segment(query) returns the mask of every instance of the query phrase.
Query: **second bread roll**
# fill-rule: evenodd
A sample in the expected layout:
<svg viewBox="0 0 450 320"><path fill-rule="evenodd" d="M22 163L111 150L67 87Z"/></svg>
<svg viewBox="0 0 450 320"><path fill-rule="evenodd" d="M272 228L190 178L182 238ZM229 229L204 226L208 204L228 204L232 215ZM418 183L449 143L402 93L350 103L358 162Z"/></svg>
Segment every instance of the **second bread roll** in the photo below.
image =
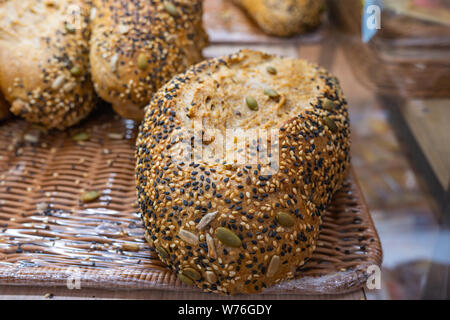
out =
<svg viewBox="0 0 450 320"><path fill-rule="evenodd" d="M157 0L153 1L139 0L132 1L126 0L96 0L93 15L93 28L90 57L92 69L92 76L97 93L105 100L113 105L114 110L124 117L136 120L141 120L144 113L143 108L149 101L154 92L175 74L180 72L202 59L202 50L207 42L207 36L202 26L202 0L165 1Z"/></svg>

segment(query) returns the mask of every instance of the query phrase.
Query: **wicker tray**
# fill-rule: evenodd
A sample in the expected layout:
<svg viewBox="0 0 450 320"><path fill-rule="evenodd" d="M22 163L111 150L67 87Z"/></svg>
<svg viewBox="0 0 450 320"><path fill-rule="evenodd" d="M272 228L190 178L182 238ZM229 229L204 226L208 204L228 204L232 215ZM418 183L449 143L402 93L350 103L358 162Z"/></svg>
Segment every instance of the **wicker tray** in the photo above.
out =
<svg viewBox="0 0 450 320"><path fill-rule="evenodd" d="M137 211L134 177L134 144L136 133L136 124L113 115L109 108L104 105L79 126L67 132L43 132L22 120L12 119L0 125L0 284L21 285L64 286L78 276L82 287L183 290L198 290L181 284L145 242L141 222ZM324 225L315 255L304 267L304 277L268 289L264 292L288 293L294 290L307 294L348 292L361 287L367 278L366 270L369 265L381 265L382 253L379 239L353 174L350 175L343 188L336 196L324 218ZM96 201L87 205L80 202L83 191L97 190L102 196ZM82 132L90 133L90 140L82 142L73 142L73 135Z"/></svg>

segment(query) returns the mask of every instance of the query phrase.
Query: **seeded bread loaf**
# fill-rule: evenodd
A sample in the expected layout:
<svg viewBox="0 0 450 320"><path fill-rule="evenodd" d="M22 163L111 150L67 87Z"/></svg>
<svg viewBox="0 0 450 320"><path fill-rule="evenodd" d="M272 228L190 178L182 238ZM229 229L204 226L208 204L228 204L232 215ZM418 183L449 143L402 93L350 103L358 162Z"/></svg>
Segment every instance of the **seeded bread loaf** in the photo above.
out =
<svg viewBox="0 0 450 320"><path fill-rule="evenodd" d="M196 285L204 290L228 294L257 292L281 281L301 275L301 268L314 251L322 221L321 217L335 191L340 188L349 164L349 123L346 103L337 79L321 68L305 61L279 57L244 49L236 54L199 63L184 73L176 76L156 93L146 111L137 141L137 162L136 173L138 200L146 231L146 239L157 251L161 259L175 271L183 282ZM268 162L239 161L232 156L243 151L232 144L220 152L220 145L230 137L233 143L252 130L265 130L279 134L276 140L272 134L245 141L244 147L252 152L267 150ZM201 145L203 150L208 157L198 153ZM210 152L214 145L215 153Z"/></svg>
<svg viewBox="0 0 450 320"><path fill-rule="evenodd" d="M152 1L144 0L131 1L127 0L98 0L94 2L96 9L95 17L93 21L90 58L92 67L92 75L96 91L105 100L111 103L115 111L124 117L136 120L142 120L145 105L149 103L152 94L175 74L183 71L189 66L202 60L202 50L207 42L207 37L202 25L202 0L156 0Z"/></svg>
<svg viewBox="0 0 450 320"><path fill-rule="evenodd" d="M84 0L0 0L0 88L4 95L11 105L11 112L22 117L31 122L40 124L48 128L56 128L63 129L76 123L86 116L92 108L95 95L89 76L88 45L89 36L88 19L90 10Z"/></svg>
<svg viewBox="0 0 450 320"><path fill-rule="evenodd" d="M316 27L320 24L321 14L323 10L324 4L323 0L233 0L233 2L245 10L250 17L256 22L263 31L271 35L280 36L290 36L303 33Z"/></svg>

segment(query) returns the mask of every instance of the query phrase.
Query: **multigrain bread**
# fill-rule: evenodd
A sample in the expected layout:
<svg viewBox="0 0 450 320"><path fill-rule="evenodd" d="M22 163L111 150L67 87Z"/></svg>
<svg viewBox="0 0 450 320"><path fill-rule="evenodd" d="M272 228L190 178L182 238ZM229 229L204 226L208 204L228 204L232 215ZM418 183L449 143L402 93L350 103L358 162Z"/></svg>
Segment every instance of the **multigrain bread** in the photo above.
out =
<svg viewBox="0 0 450 320"><path fill-rule="evenodd" d="M88 19L90 10L89 5L83 0L0 0L0 88L10 105L11 112L31 122L42 125L49 129L54 128L63 129L77 123L89 113L92 108L95 95L89 76L88 45L89 36Z"/></svg>
<svg viewBox="0 0 450 320"><path fill-rule="evenodd" d="M157 92L146 110L137 141L137 160L136 175L138 200L146 231L146 239L157 251L161 259L177 273L180 280L208 291L230 294L258 292L267 287L301 274L301 267L313 253L322 222L322 215L334 193L340 188L349 164L349 142L350 137L347 106L337 79L321 68L305 61L278 57L250 50L243 50L236 54L199 63L184 73L176 76ZM248 132L254 129L274 130L280 137L270 141L269 165L275 169L268 174L263 173L263 165L237 162L228 158L237 149L226 147L224 152L216 152L216 158L198 157L198 142L207 149L230 129ZM246 149L264 151L264 142L262 138L245 144ZM191 130L194 121L203 125L201 130ZM278 151L278 160L273 156Z"/></svg>
<svg viewBox="0 0 450 320"><path fill-rule="evenodd" d="M144 0L95 0L96 13L93 20L90 58L92 67L92 75L97 93L105 100L113 105L114 110L122 116L136 120L142 120L144 107L148 104L153 93L174 75L183 71L189 66L202 60L202 50L207 42L207 36L202 26L202 0L156 0L152 1Z"/></svg>
<svg viewBox="0 0 450 320"><path fill-rule="evenodd" d="M256 22L263 31L271 35L280 36L291 36L296 34L300 34L315 28L320 24L321 16L324 6L323 0L231 0L236 4L245 10L250 17Z"/></svg>

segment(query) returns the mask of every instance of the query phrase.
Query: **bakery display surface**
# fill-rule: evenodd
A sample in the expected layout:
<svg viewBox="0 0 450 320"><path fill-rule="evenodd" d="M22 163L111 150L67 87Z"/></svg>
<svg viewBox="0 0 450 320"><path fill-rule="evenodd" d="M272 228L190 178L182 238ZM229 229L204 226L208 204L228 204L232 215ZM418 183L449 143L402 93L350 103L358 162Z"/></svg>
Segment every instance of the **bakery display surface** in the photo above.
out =
<svg viewBox="0 0 450 320"><path fill-rule="evenodd" d="M57 286L66 286L69 273L79 274L83 288L110 288L179 290L200 291L182 283L177 277L159 258L157 252L145 243L144 232L137 208L134 175L134 149L137 126L130 121L120 119L104 106L105 110L96 114L81 126L58 136L42 133L23 120L10 120L0 128L1 144L0 150L1 186L2 198L0 206L0 281L3 285L10 284ZM381 264L382 253L378 237L353 174L349 174L324 215L322 229L313 255L302 269L303 279L296 280L268 289L268 293L277 294L301 293L306 294L318 294L345 293L359 288L366 282L366 266ZM90 137L82 141L73 141L82 134ZM87 199L87 193L98 193Z"/></svg>

